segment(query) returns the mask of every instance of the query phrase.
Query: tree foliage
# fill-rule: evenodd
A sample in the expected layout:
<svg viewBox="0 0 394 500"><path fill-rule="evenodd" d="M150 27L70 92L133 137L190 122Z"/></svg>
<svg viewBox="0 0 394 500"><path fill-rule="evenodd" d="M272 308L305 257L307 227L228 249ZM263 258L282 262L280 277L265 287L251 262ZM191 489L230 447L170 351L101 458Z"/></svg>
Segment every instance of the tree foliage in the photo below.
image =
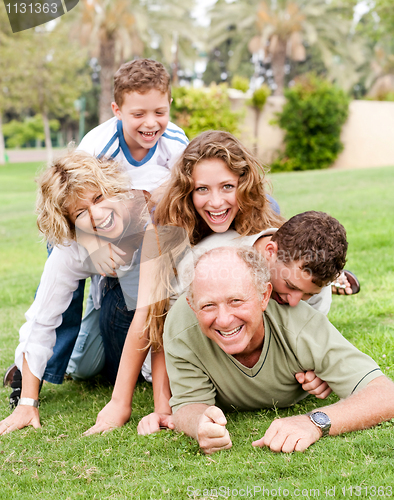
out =
<svg viewBox="0 0 394 500"><path fill-rule="evenodd" d="M266 62L270 62L276 85L275 94L279 95L283 93L287 60L302 61L306 59L306 46L317 45L325 65L332 79L339 79L346 73L346 80L341 81L344 86L347 82L351 86L356 77L354 76L355 68L361 63L362 53L351 38L351 4L340 5L337 1L315 0L242 0L235 2L219 1L213 10L211 43L216 46L224 41L232 31L242 36L239 46L232 56L235 67L242 47L248 46L250 51Z"/></svg>
<svg viewBox="0 0 394 500"><path fill-rule="evenodd" d="M82 93L90 88L91 82L85 54L74 42L70 41L68 34L58 26L50 32L45 27L33 29L8 37L7 42L1 46L0 60L7 62L0 77L6 99L0 102L0 106L4 109L5 105L17 112L23 112L28 115L31 111L42 116L44 125L45 141L48 152L48 159L51 159L50 117L62 117L75 114L74 102Z"/></svg>
<svg viewBox="0 0 394 500"><path fill-rule="evenodd" d="M239 90L245 93L249 90L250 83L248 78L235 74L237 75L234 75L231 81L231 88Z"/></svg>
<svg viewBox="0 0 394 500"><path fill-rule="evenodd" d="M286 102L281 113L278 114L277 124L286 131L284 140L285 146L284 152L271 166L271 171L282 171L320 169L329 167L335 160L343 148L340 137L342 127L348 117L349 98L345 92L329 82L312 75L305 75L291 88L285 91Z"/></svg>
<svg viewBox="0 0 394 500"><path fill-rule="evenodd" d="M43 119L41 115L36 115L33 117L27 117L23 122L15 120L12 120L4 125L3 126L3 131L6 138L6 143L8 148L14 148L23 146L30 142L38 140L42 142L45 138L44 125ZM60 124L58 120L54 119L49 121L50 128L53 132L59 130Z"/></svg>
<svg viewBox="0 0 394 500"><path fill-rule="evenodd" d="M181 87L173 88L173 102L171 108L171 112L174 122L184 130L190 140L202 132L208 130L224 130L237 135L240 116L240 112L233 112L231 109L227 88L224 84L218 85L213 84L209 89L200 89Z"/></svg>
<svg viewBox="0 0 394 500"><path fill-rule="evenodd" d="M100 68L100 84L101 88L99 104L99 121L103 122L112 116L111 103L113 99L112 84L115 72L122 63L136 57L149 56L149 49L154 52L153 45L161 49L155 51L162 56L168 67L175 66L173 72L177 73L178 65L186 53L190 57L192 44L196 37L190 12L194 2L185 2L181 0L167 0L160 2L152 0L81 0L79 8L73 10L63 22L68 23L72 22L72 32L89 50L90 55L97 58Z"/></svg>

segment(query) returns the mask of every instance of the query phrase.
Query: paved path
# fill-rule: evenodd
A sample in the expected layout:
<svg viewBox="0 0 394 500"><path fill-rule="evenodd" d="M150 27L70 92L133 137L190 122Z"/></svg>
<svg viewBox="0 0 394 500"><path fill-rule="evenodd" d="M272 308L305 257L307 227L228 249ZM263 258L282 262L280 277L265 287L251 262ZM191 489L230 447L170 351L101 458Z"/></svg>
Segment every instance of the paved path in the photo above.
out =
<svg viewBox="0 0 394 500"><path fill-rule="evenodd" d="M35 162L47 162L46 148L36 148L32 149L28 149L23 149L7 150L7 153L10 163ZM58 149L53 150L54 155L62 154L66 150Z"/></svg>

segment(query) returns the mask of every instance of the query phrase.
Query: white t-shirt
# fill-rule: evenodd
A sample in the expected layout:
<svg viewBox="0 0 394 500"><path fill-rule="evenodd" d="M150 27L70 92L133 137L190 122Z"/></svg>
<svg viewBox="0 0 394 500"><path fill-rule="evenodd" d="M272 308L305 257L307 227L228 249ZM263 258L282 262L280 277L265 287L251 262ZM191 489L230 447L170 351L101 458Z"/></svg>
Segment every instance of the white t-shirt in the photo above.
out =
<svg viewBox="0 0 394 500"><path fill-rule="evenodd" d="M79 280L88 278L96 272L90 267L89 259L81 258L86 252L85 248L78 246L74 240L69 246L59 246L55 247L46 262L34 302L25 315L26 321L19 330L19 344L15 353L15 362L21 371L24 353L31 372L38 378L42 379L47 363L53 353L53 348L56 341L56 329L62 323L62 315L67 309L72 300L73 292L79 287Z"/></svg>
<svg viewBox="0 0 394 500"><path fill-rule="evenodd" d="M129 173L132 180L132 187L135 189L144 190L151 192L165 182L169 176L170 170L176 161L180 156L189 142L183 130L174 124L169 122L166 130L157 142L155 146L148 150L147 155L140 161L135 160L131 154L124 137L122 125L122 122L115 117L113 117L89 132L82 140L78 148L97 157L105 156L115 159L123 165Z"/></svg>

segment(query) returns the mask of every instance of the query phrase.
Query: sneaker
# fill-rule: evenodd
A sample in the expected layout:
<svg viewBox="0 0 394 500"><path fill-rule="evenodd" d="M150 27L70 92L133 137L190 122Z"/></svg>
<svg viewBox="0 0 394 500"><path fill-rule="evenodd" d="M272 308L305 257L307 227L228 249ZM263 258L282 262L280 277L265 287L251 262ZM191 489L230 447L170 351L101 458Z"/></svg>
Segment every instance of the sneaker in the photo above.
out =
<svg viewBox="0 0 394 500"><path fill-rule="evenodd" d="M19 369L15 368L17 369L14 371L12 380L10 385L13 390L9 397L9 401L10 409L15 409L18 404L20 398L22 386L22 375Z"/></svg>
<svg viewBox="0 0 394 500"><path fill-rule="evenodd" d="M14 363L8 367L4 375L3 380L3 387L7 386L11 386L11 383L13 379L13 376L15 372L17 369L17 367L15 363Z"/></svg>

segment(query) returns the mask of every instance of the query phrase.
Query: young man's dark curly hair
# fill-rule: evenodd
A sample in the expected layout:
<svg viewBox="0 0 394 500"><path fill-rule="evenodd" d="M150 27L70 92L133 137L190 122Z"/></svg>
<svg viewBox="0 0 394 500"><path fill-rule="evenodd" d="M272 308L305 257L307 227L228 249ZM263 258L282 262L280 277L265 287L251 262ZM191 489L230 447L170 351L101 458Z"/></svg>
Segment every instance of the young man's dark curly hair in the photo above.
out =
<svg viewBox="0 0 394 500"><path fill-rule="evenodd" d="M334 280L343 269L346 262L346 256L348 245L345 228L334 218L325 212L309 211L294 216L281 226L272 237L272 241L276 241L278 248L277 259L286 264L298 260L301 269L311 273L313 282L318 286L323 286Z"/></svg>

